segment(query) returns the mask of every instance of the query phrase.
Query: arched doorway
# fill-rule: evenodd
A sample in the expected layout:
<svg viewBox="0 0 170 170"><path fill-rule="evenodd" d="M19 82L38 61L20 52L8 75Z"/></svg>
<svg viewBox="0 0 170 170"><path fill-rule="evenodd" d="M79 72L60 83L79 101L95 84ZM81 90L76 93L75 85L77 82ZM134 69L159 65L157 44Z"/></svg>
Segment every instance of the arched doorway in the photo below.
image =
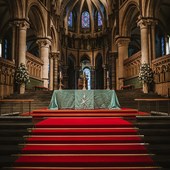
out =
<svg viewBox="0 0 170 170"><path fill-rule="evenodd" d="M87 86L86 87L89 91L91 88L91 78L92 80L91 73L91 65L90 60L88 56L84 55L81 59L81 64L80 62L81 67L81 71L80 75L81 77L81 74L85 74L87 79Z"/></svg>
<svg viewBox="0 0 170 170"><path fill-rule="evenodd" d="M90 90L91 88L91 71L89 67L85 67L83 70L83 72L86 76L87 80L87 89Z"/></svg>

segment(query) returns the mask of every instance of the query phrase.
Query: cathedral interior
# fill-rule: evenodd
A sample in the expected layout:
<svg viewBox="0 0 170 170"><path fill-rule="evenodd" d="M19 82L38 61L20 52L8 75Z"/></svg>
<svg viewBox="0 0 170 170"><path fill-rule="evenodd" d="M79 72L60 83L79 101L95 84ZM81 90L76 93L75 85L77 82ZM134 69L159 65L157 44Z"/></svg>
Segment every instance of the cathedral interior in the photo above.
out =
<svg viewBox="0 0 170 170"><path fill-rule="evenodd" d="M54 90L59 88L60 71L63 79L62 81L64 89L79 89L79 80L84 72L87 78L87 89L106 89L108 85L110 89L120 90L127 87L131 87L135 89L143 89L144 88L138 78L141 64L146 63L150 66L154 74L154 80L150 90L160 95L169 96L170 90L170 61L169 57L170 51L170 33L169 16L170 2L167 0L148 1L128 0L107 0L78 0L74 1L64 0L36 0L32 1L10 0L1 0L0 3L0 67L0 97L3 98L19 91L15 78L15 72L20 63L25 64L29 73L30 81L24 88L21 93L34 88L36 86L48 88L50 90Z"/></svg>
<svg viewBox="0 0 170 170"><path fill-rule="evenodd" d="M156 170L170 170L170 59L170 0L164 0L0 0L0 137L0 169L7 170L13 169L18 170L62 170ZM86 97L92 96L88 101L89 105L93 103L92 99L100 101L99 108L95 109L88 108L80 110L66 108L62 109L55 103L58 110L49 108L55 92L60 98L55 100L62 106L69 103L75 95L83 93L83 102L86 102ZM113 104L117 104L114 109L109 105L108 109L101 107L110 102L110 95ZM95 92L100 94L98 98L93 96ZM76 135L80 136L77 140Z"/></svg>

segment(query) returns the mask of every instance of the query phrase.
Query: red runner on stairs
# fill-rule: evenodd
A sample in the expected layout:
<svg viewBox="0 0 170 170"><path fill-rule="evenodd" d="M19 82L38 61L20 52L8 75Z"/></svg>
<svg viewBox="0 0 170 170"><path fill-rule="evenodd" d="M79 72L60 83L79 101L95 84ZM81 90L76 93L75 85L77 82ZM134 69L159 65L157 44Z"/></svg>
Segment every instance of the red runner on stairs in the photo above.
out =
<svg viewBox="0 0 170 170"><path fill-rule="evenodd" d="M120 170L130 169L141 170L153 170L157 169L150 155L147 154L147 150L145 146L142 142L142 138L138 134L137 129L133 127L133 124L121 118L116 118L102 117L98 118L90 117L78 117L74 118L48 118L36 124L35 129L32 130L32 135L27 138L26 143L22 150L20 157L16 161L14 166L16 170L23 169L23 170L32 169L32 170L37 169L41 170L42 169L46 170L48 169L67 170L72 169L79 170L77 169L96 170L105 170L109 169Z"/></svg>

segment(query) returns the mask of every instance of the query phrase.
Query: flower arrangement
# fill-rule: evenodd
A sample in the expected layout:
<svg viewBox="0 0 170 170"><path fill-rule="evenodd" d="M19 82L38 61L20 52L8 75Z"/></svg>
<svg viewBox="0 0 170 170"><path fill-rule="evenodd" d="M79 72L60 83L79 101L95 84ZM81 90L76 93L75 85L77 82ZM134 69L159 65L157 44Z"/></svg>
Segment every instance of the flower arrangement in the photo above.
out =
<svg viewBox="0 0 170 170"><path fill-rule="evenodd" d="M149 65L150 64L145 63L143 64L141 64L140 69L139 77L139 81L143 82L141 83L145 83L149 84L153 82L153 72Z"/></svg>
<svg viewBox="0 0 170 170"><path fill-rule="evenodd" d="M16 83L22 85L20 84L24 84L22 83L26 84L30 82L29 75L28 71L25 65L26 64L21 63L20 64L15 73L15 79Z"/></svg>

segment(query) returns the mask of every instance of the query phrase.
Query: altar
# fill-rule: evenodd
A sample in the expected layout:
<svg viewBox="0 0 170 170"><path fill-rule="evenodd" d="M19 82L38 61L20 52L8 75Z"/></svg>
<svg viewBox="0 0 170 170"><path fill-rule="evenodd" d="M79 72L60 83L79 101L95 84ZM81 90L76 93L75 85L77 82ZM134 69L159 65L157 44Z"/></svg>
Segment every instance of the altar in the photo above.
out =
<svg viewBox="0 0 170 170"><path fill-rule="evenodd" d="M116 94L114 90L54 90L49 106L49 109L57 109L55 110L62 109L119 109L120 107L120 105Z"/></svg>

